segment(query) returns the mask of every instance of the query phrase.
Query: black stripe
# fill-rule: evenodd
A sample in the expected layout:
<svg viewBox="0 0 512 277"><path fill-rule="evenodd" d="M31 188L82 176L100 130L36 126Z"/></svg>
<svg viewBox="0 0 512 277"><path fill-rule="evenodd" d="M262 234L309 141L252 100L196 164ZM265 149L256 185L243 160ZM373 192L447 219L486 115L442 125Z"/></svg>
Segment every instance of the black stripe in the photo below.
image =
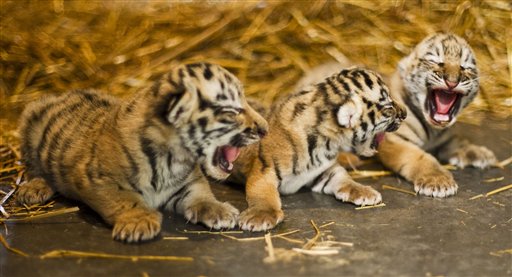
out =
<svg viewBox="0 0 512 277"><path fill-rule="evenodd" d="M231 74L226 74L224 75L226 80L227 80L228 83L232 83L233 82L233 78L229 75Z"/></svg>
<svg viewBox="0 0 512 277"><path fill-rule="evenodd" d="M175 89L179 87L183 87L183 80L179 80L179 83L176 82L173 78L172 74L168 74L166 77L168 83L169 82ZM152 95L156 96L158 94L158 90ZM164 80L163 77L162 80ZM155 83L157 83L156 81Z"/></svg>
<svg viewBox="0 0 512 277"><path fill-rule="evenodd" d="M302 114L305 110L307 106L305 103L296 103L293 110L293 119L297 117Z"/></svg>
<svg viewBox="0 0 512 277"><path fill-rule="evenodd" d="M233 132L233 131L238 129L239 125L234 125L232 126L221 127L214 129L212 129L208 131L204 132L202 138L203 140L208 138L212 139L216 139L226 135L227 134Z"/></svg>
<svg viewBox="0 0 512 277"><path fill-rule="evenodd" d="M288 130L284 129L283 128L284 134L286 137L287 141L289 141L292 146L293 150L292 161L292 170L293 174L297 174L297 168L299 160L298 157L299 148L295 141L294 141L292 136Z"/></svg>
<svg viewBox="0 0 512 277"><path fill-rule="evenodd" d="M127 104L125 108L125 112L128 114L132 113L137 102L137 99L132 99L134 100L130 100L132 101Z"/></svg>
<svg viewBox="0 0 512 277"><path fill-rule="evenodd" d="M356 152L355 149L356 142L358 137L357 134L358 133L354 131L351 142L351 147L354 153Z"/></svg>
<svg viewBox="0 0 512 277"><path fill-rule="evenodd" d="M156 162L157 164L158 153L152 147L152 141L142 136L140 138L140 145L143 152L148 160L152 170L151 186L153 187L155 191L157 191L158 177L157 170L156 166L157 166Z"/></svg>
<svg viewBox="0 0 512 277"><path fill-rule="evenodd" d="M180 83L181 81L182 83L185 76L184 70L183 68L179 68L178 71L178 75L180 79Z"/></svg>
<svg viewBox="0 0 512 277"><path fill-rule="evenodd" d="M120 143L122 148L123 153L127 159L129 163L130 168L129 173L129 182L132 186L133 187L137 187L138 181L137 183L137 178L139 174L139 168L136 162L126 146L122 143Z"/></svg>
<svg viewBox="0 0 512 277"><path fill-rule="evenodd" d="M84 105L84 102L79 102L60 110L51 116L51 118L47 121L38 146L36 150L36 159L39 161L43 162L41 159L43 149L47 146L47 141L49 138L48 136L50 131L54 125L57 120L62 119L62 115L66 113L68 113L68 114L73 112L83 105ZM47 150L50 151L50 149Z"/></svg>
<svg viewBox="0 0 512 277"><path fill-rule="evenodd" d="M49 150L46 164L48 173L51 174L62 175L61 166L57 167L57 171L53 173L54 169L53 167L54 155L56 150L60 150L59 158L60 159L56 160L59 165L63 163L63 158L64 154L69 148L71 142L74 138L77 133L75 129L76 129L76 125L83 124L89 120L89 124L86 125L90 126L98 121L97 120L104 114L100 112L104 108L109 107L113 104L103 99L95 98L96 95L91 94L92 97L85 97L90 101L100 105L92 105L93 110L85 111L80 114L85 116L79 119L81 120L73 120L75 117L68 116L68 117L62 119L64 123L60 128L53 136L50 141L48 148ZM76 123L72 128L72 133L65 138L63 137L65 136L64 131L69 129L71 123ZM89 115L94 115L94 119L92 121L89 119ZM64 142L61 147L61 141L65 141ZM81 102L80 104L86 104ZM83 91L81 94L84 95Z"/></svg>
<svg viewBox="0 0 512 277"><path fill-rule="evenodd" d="M200 90L198 90L197 94L199 101L199 109L203 111L204 110L213 106L215 105L210 101L204 98Z"/></svg>
<svg viewBox="0 0 512 277"><path fill-rule="evenodd" d="M375 127L375 112L376 111L372 110L368 113L368 116L373 126L374 125Z"/></svg>
<svg viewBox="0 0 512 277"><path fill-rule="evenodd" d="M244 135L242 134L235 134L230 140L230 145L237 147L241 147L245 146L244 141Z"/></svg>
<svg viewBox="0 0 512 277"><path fill-rule="evenodd" d="M258 153L258 158L262 165L261 172L263 172L267 167L268 169L269 165L265 158L263 154L263 147L261 143L259 144Z"/></svg>
<svg viewBox="0 0 512 277"><path fill-rule="evenodd" d="M278 183L278 188L281 184L282 178L281 174L281 170L280 165L277 160L278 159L273 158L273 162L276 175L279 182Z"/></svg>
<svg viewBox="0 0 512 277"><path fill-rule="evenodd" d="M395 132L394 135L395 135L408 142L411 142L411 140L403 135Z"/></svg>
<svg viewBox="0 0 512 277"><path fill-rule="evenodd" d="M346 77L340 74L340 75L337 76L337 81L342 85L344 89L347 93L351 91L350 86L345 81L345 79Z"/></svg>
<svg viewBox="0 0 512 277"><path fill-rule="evenodd" d="M70 128L70 124L74 122L78 124L83 124L84 119L73 121L74 117L67 117L62 119L62 121L65 121L58 131L54 133L48 145L48 150L49 148L46 164L47 173L50 174L61 175L57 167L57 172L53 172L53 168L54 156L58 149L60 153L64 152L69 148L69 144L65 147L61 147L61 143L64 139L64 141L72 140L76 134L75 127L77 126L73 126L70 134L67 134L68 137L66 139L64 132ZM59 159L55 161L58 163L63 163L63 159ZM63 155L59 154L59 158ZM41 160L41 164L43 163Z"/></svg>
<svg viewBox="0 0 512 277"><path fill-rule="evenodd" d="M315 108L316 120L315 125L317 128L321 126L321 124L323 124L326 119L326 117L328 113L329 112L325 110L321 108L323 107L318 106Z"/></svg>
<svg viewBox="0 0 512 277"><path fill-rule="evenodd" d="M97 162L96 159L97 145L95 141L92 145L90 152L90 156L87 163L86 164L86 175L90 183L94 183L94 177L95 177L94 173L96 173L96 177L98 172L98 171L94 169L97 169ZM76 183L77 187L80 188L81 183ZM96 163L96 167L93 167L93 163Z"/></svg>
<svg viewBox="0 0 512 277"><path fill-rule="evenodd" d="M404 101L409 108L413 113L416 118L417 118L426 134L427 138L427 141L430 137L430 129L425 121L424 117L421 111L414 105L413 104L410 99L409 96L405 96L404 99ZM410 128L413 130L416 128ZM419 135L419 134L416 135L421 138Z"/></svg>
<svg viewBox="0 0 512 277"><path fill-rule="evenodd" d="M359 73L364 79L365 84L367 85L370 90L374 89L373 88L374 83L373 82L367 72L363 70L360 70Z"/></svg>
<svg viewBox="0 0 512 277"><path fill-rule="evenodd" d="M228 95L229 95L231 100L235 100L236 98L234 91L230 88L228 90Z"/></svg>
<svg viewBox="0 0 512 277"><path fill-rule="evenodd" d="M109 107L113 105L113 103L104 96L100 95L100 94L85 90L80 90L75 92L77 93L77 94L82 96L95 106L100 107Z"/></svg>
<svg viewBox="0 0 512 277"><path fill-rule="evenodd" d="M323 185L322 190L321 188L322 193L326 194L324 190L327 185L331 180L334 177L335 173L336 172L331 172Z"/></svg>
<svg viewBox="0 0 512 277"><path fill-rule="evenodd" d="M216 100L219 101L226 100L229 98L225 95L223 94L219 94L216 96ZM221 84L223 84L222 82Z"/></svg>
<svg viewBox="0 0 512 277"><path fill-rule="evenodd" d="M57 159L57 161L60 161L57 173L63 178L63 182L70 181L66 179L68 176L64 173L70 172L71 169L68 167L73 167L77 164L81 154L83 155L83 153L80 153L71 160L66 162L69 166L64 165L64 157L69 150L71 146L74 141L75 136L67 136L62 143L63 144L59 146L61 150ZM99 111L92 119L88 120L84 119L82 122L78 122L79 124L82 123L87 122L83 127L84 130L90 130L94 124L97 123L100 118L105 115Z"/></svg>
<svg viewBox="0 0 512 277"><path fill-rule="evenodd" d="M325 146L326 144L326 149L327 151L331 151L331 141L332 140L328 139L327 138L326 142Z"/></svg>
<svg viewBox="0 0 512 277"><path fill-rule="evenodd" d="M189 76L196 78L197 78L196 74L193 69L190 65L187 65L186 67L189 74Z"/></svg>
<svg viewBox="0 0 512 277"><path fill-rule="evenodd" d="M308 147L308 151L310 159L310 160L312 163L312 165L315 165L315 161L313 156L313 152L317 145L317 137L313 134L308 134L307 139Z"/></svg>
<svg viewBox="0 0 512 277"><path fill-rule="evenodd" d="M184 185L178 192L171 197L172 198L176 198L176 200L173 204L173 209L171 210L175 211L177 210L177 206L180 201L181 201L190 194L190 190L189 190L187 185Z"/></svg>
<svg viewBox="0 0 512 277"><path fill-rule="evenodd" d="M190 189L187 189L181 196L174 204L173 206L173 210L175 211L177 210L177 206L180 201L180 203L182 202L190 195L191 191ZM188 183L187 185L184 186L187 187L188 187Z"/></svg>
<svg viewBox="0 0 512 277"><path fill-rule="evenodd" d="M208 119L205 115L205 117L202 117L197 120L198 123L200 127L202 132L205 132L207 124L208 124Z"/></svg>
<svg viewBox="0 0 512 277"><path fill-rule="evenodd" d="M368 126L367 122L365 122L363 121L360 125L363 131L366 133Z"/></svg>
<svg viewBox="0 0 512 277"><path fill-rule="evenodd" d="M353 77L353 78L348 79L352 81L352 82L359 90L363 90L363 88L361 84L357 79L357 77Z"/></svg>
<svg viewBox="0 0 512 277"><path fill-rule="evenodd" d="M40 123L40 122L56 105L65 101L73 94L69 93L66 95L58 98L52 99L55 102L47 103L44 107L40 107L40 109L32 112L27 121L26 126L22 133L22 137L27 145L26 146L24 153L28 154L33 152L32 147L31 140L29 139L33 126L36 122ZM30 160L34 157L32 157L28 160Z"/></svg>
<svg viewBox="0 0 512 277"><path fill-rule="evenodd" d="M178 202L180 198L177 197L186 189L186 185L183 185L179 190L172 194L162 206L163 207L167 207L172 201L173 206L172 211L176 211L177 202Z"/></svg>
<svg viewBox="0 0 512 277"><path fill-rule="evenodd" d="M210 68L210 65L206 65L205 69L204 70L203 75L206 80L210 80L213 76L213 74Z"/></svg>

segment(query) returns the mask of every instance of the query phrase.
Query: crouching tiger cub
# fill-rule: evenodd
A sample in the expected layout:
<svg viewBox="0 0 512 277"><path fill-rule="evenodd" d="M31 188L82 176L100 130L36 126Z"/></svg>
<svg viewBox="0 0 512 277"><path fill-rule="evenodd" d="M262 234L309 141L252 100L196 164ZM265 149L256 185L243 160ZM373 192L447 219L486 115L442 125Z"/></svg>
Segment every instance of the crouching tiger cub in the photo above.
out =
<svg viewBox="0 0 512 277"><path fill-rule="evenodd" d="M328 77L324 81L288 96L274 104L268 116L270 131L260 142L242 151L242 155L235 165L235 171L240 171L234 177L247 176L246 193L248 208L240 214L239 225L243 230L260 231L270 229L284 219L279 194L289 194L294 193L304 186L311 186L314 192L334 195L337 199L360 205L371 205L381 202L381 194L369 186L364 186L352 180L343 167L336 163L336 158L342 147L349 146L356 152L364 156L369 156L374 154L378 145L386 131L395 131L405 117L405 110L391 99L388 89L376 73L362 69L347 69Z"/></svg>
<svg viewBox="0 0 512 277"><path fill-rule="evenodd" d="M428 153L437 154L438 159L462 168L466 166L472 166L480 168L488 167L496 163L495 155L486 147L474 145L453 135L448 128L454 124L458 115L477 95L479 88L479 73L473 51L465 40L455 35L440 33L428 37L418 44L411 54L399 62L397 71L392 77L390 87L394 98L406 104L409 115L397 132L385 138L379 149L379 156L383 164L413 183L415 191L423 195L437 197L445 197L456 194L458 187L451 173L440 165L434 156Z"/></svg>
<svg viewBox="0 0 512 277"><path fill-rule="evenodd" d="M152 239L160 232L162 215L156 210L162 207L182 214L193 223L200 222L211 228L231 228L235 226L239 211L228 203L219 202L212 193L207 180L222 180L228 177L241 148L256 142L267 133L268 123L248 105L240 83L236 77L219 66L206 63L196 63L178 67L147 88L125 101L90 91L76 91L61 96L45 98L28 106L22 115L20 129L22 154L28 170L29 182L19 188L17 195L18 202L29 204L45 202L57 191L68 197L80 200L100 214L105 221L113 226L113 239L129 242L134 242Z"/></svg>

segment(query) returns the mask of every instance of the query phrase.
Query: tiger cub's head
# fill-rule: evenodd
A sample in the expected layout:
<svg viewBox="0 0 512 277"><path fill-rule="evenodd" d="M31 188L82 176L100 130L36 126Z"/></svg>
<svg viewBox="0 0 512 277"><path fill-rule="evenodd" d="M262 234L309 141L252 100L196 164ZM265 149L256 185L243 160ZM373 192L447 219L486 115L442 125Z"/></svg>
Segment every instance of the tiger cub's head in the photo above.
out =
<svg viewBox="0 0 512 277"><path fill-rule="evenodd" d="M469 104L477 94L479 89L479 83L478 79L479 73L473 51L465 40L455 35L440 33L428 37L418 44L411 54L399 62L399 69L401 78L408 93L405 97L409 101L409 105L413 105L412 109L420 110L427 122L435 128L444 128L453 124L461 110Z"/></svg>
<svg viewBox="0 0 512 277"><path fill-rule="evenodd" d="M344 133L349 135L353 152L359 155L366 156L371 156L375 154L380 142L383 140L385 132L392 132L397 130L407 114L405 108L392 99L388 88L377 73L370 70L357 68L346 69L326 79L326 81L317 85L322 91L326 88L331 87L336 96L330 100L336 102L338 95L343 96L339 99L345 99L340 102L336 112L337 122L345 131ZM348 91L348 99L346 96Z"/></svg>
<svg viewBox="0 0 512 277"><path fill-rule="evenodd" d="M161 109L164 120L174 128L179 135L185 148L189 150L192 159L196 160L206 177L216 180L222 180L228 177L233 169L233 164L240 153L240 148L259 141L268 131L268 125L265 119L254 110L247 102L240 81L232 74L225 69L217 65L206 63L194 63L181 66L167 74L155 84L153 91L165 98L164 105Z"/></svg>

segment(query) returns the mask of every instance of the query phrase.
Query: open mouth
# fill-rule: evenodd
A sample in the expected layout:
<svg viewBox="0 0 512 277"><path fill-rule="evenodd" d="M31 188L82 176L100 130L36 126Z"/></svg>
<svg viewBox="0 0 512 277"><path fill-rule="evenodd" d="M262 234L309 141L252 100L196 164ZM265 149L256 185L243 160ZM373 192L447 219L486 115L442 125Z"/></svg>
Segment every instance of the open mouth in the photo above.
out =
<svg viewBox="0 0 512 277"><path fill-rule="evenodd" d="M453 91L442 89L431 89L429 93L426 104L429 111L429 115L433 122L439 125L445 125L451 122L455 116L459 108L460 104L460 100L463 95L457 91Z"/></svg>
<svg viewBox="0 0 512 277"><path fill-rule="evenodd" d="M372 142L371 147L373 149L377 149L381 142L383 141L385 134L384 132L380 133L377 133L374 138Z"/></svg>
<svg viewBox="0 0 512 277"><path fill-rule="evenodd" d="M232 146L226 145L224 146L218 147L215 152L213 159L213 164L217 166L222 170L227 173L231 173L234 167L234 163L235 161L238 157L240 153L240 148Z"/></svg>

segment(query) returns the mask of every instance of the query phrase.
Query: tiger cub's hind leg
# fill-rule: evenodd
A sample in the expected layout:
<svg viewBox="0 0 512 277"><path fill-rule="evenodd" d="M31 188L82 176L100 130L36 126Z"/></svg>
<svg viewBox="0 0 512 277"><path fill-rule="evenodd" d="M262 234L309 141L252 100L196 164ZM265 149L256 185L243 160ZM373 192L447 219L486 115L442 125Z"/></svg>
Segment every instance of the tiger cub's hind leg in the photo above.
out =
<svg viewBox="0 0 512 277"><path fill-rule="evenodd" d="M49 200L55 193L55 192L46 182L43 178L38 177L30 180L25 184L20 186L17 192L16 197L17 201L21 204L30 205L38 204L42 204Z"/></svg>
<svg viewBox="0 0 512 277"><path fill-rule="evenodd" d="M364 206L367 205L374 205L380 203L382 200L381 194L371 187L360 184L356 182L350 177L345 169L339 165L335 164L318 177L312 188L314 192L334 195L336 199L346 202L350 202L356 205Z"/></svg>

